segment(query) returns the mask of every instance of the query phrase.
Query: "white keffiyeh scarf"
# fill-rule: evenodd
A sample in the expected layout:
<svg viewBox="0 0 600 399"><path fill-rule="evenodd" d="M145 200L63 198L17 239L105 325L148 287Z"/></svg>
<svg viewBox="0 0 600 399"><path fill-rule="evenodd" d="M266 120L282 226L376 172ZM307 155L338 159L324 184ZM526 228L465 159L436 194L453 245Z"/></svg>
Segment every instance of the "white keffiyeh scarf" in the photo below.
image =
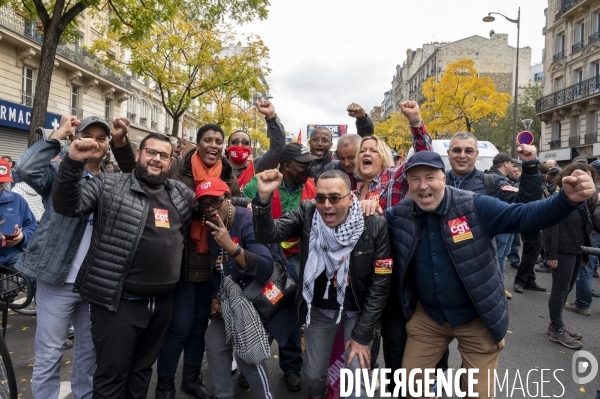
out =
<svg viewBox="0 0 600 399"><path fill-rule="evenodd" d="M311 303L313 298L315 281L325 269L328 281L323 299L327 299L332 277L335 273L337 284L337 300L340 305L339 313L336 324L340 322L348 278L349 266L351 253L354 248L364 229L364 219L360 205L353 193L353 202L346 220L338 226L333 228L326 226L319 212L315 212L313 217L309 242L309 252L304 272L303 296L308 305L307 327L310 323L310 317Z"/></svg>

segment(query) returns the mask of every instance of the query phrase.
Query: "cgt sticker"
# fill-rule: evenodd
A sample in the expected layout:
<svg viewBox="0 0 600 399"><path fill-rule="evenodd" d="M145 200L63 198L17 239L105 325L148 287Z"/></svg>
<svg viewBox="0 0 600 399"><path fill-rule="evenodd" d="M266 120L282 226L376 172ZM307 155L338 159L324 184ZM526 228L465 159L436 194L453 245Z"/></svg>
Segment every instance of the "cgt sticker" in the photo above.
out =
<svg viewBox="0 0 600 399"><path fill-rule="evenodd" d="M263 286L262 292L270 302L274 305L281 299L283 298L283 294L279 288L272 282L269 282L264 288Z"/></svg>
<svg viewBox="0 0 600 399"><path fill-rule="evenodd" d="M472 239L473 235L467 221L466 216L464 216L448 221L448 223L454 242L457 243L468 239Z"/></svg>
<svg viewBox="0 0 600 399"><path fill-rule="evenodd" d="M380 260L376 260L375 263L375 273L378 274L390 274L392 273L393 263L392 259L382 259Z"/></svg>
<svg viewBox="0 0 600 399"><path fill-rule="evenodd" d="M507 184L507 185L502 186L500 189L504 191L517 192L520 190L516 187L514 187L512 186Z"/></svg>

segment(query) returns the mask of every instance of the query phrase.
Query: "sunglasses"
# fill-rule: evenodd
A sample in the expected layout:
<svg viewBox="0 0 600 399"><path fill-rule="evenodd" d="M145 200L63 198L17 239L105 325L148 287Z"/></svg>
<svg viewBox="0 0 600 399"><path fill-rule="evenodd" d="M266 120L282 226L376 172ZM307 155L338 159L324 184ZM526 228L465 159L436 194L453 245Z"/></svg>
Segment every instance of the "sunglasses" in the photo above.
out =
<svg viewBox="0 0 600 399"><path fill-rule="evenodd" d="M463 150L462 148L457 147L453 147L451 150L452 153L456 154L460 154L463 152L468 155L472 155L476 153L475 149L471 148L467 148Z"/></svg>
<svg viewBox="0 0 600 399"><path fill-rule="evenodd" d="M326 200L330 200L328 201L333 205L337 204L342 199L350 195L351 193L350 191L349 193L343 196L335 195L326 196L321 194L317 194L315 197L315 201L320 204L324 204Z"/></svg>
<svg viewBox="0 0 600 399"><path fill-rule="evenodd" d="M198 209L202 212L206 212L210 208L215 209L220 208L225 198L217 198L213 199L208 202L199 202L198 205Z"/></svg>
<svg viewBox="0 0 600 399"><path fill-rule="evenodd" d="M230 144L233 146L241 145L246 146L250 146L250 141L243 139L242 140L238 139L233 139L235 140L231 140Z"/></svg>

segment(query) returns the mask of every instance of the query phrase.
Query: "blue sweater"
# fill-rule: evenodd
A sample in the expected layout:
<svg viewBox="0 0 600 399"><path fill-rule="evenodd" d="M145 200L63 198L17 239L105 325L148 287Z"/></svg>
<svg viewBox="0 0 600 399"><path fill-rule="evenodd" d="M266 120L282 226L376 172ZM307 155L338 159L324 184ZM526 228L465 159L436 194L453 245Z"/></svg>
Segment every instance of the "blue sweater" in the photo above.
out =
<svg viewBox="0 0 600 399"><path fill-rule="evenodd" d="M20 244L12 247L0 247L0 264L4 264L14 257L18 253L24 250L38 225L35 217L31 211L25 199L18 194L2 189L0 192L0 211L1 219L6 221L4 225L0 226L0 231L5 236L14 233L14 226L17 225L22 228L24 239Z"/></svg>

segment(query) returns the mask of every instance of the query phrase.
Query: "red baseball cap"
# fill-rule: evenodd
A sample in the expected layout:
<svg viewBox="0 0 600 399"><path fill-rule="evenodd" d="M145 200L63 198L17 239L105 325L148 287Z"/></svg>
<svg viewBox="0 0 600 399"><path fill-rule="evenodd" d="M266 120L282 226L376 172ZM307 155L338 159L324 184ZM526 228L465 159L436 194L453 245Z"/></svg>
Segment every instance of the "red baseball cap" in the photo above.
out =
<svg viewBox="0 0 600 399"><path fill-rule="evenodd" d="M230 193L230 189L228 185L219 178L207 178L200 183L196 188L196 195L194 199L194 202L198 200L200 197L207 196L212 196L219 197L226 193Z"/></svg>
<svg viewBox="0 0 600 399"><path fill-rule="evenodd" d="M14 181L11 176L11 172L10 165L5 159L1 158L0 159L0 183L9 182L14 182Z"/></svg>

